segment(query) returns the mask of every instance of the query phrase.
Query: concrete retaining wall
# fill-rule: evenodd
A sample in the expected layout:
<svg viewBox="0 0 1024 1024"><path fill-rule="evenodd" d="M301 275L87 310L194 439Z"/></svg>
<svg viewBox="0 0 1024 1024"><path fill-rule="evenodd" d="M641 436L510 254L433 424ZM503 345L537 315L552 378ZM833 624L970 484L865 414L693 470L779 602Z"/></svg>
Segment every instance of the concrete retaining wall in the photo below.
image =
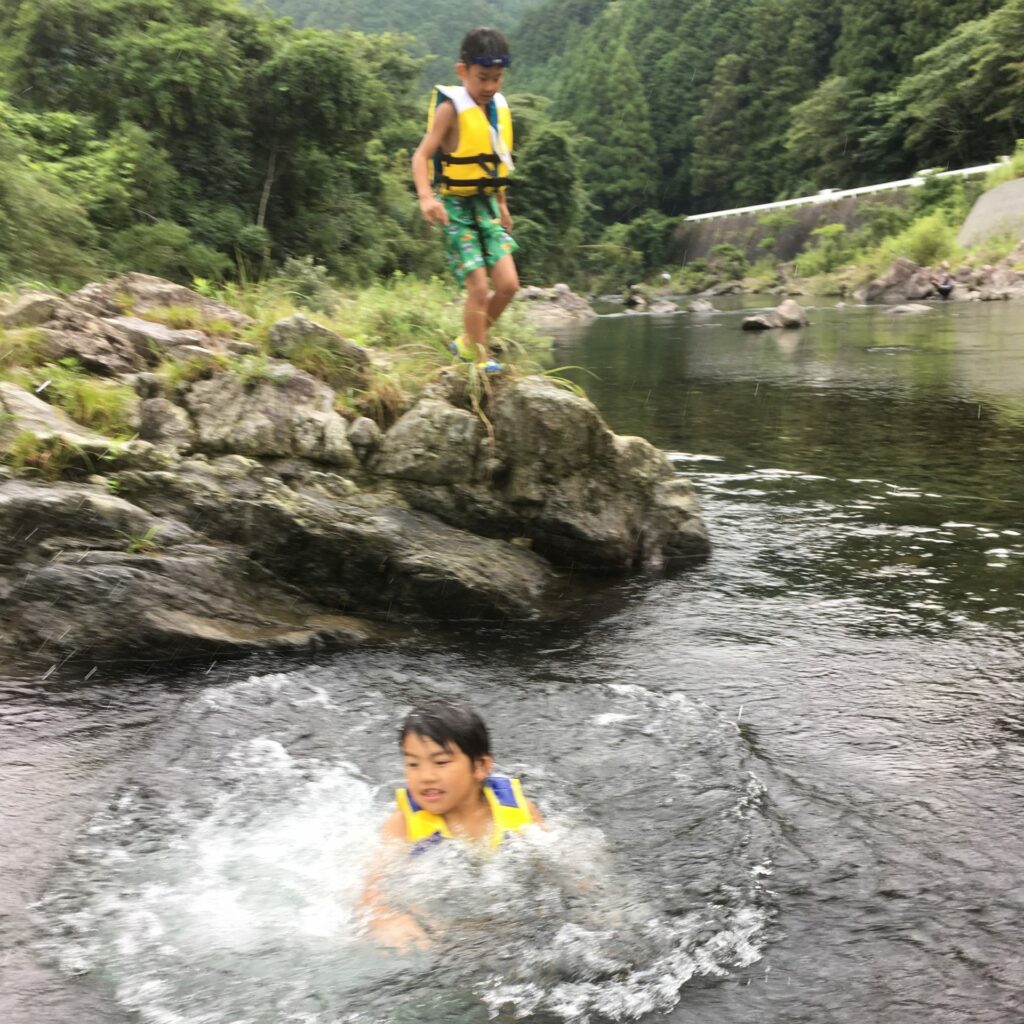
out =
<svg viewBox="0 0 1024 1024"><path fill-rule="evenodd" d="M980 196L963 225L957 239L959 245L969 247L994 237L1010 235L1017 239L1024 238L1024 179L1016 179L1004 183Z"/></svg>

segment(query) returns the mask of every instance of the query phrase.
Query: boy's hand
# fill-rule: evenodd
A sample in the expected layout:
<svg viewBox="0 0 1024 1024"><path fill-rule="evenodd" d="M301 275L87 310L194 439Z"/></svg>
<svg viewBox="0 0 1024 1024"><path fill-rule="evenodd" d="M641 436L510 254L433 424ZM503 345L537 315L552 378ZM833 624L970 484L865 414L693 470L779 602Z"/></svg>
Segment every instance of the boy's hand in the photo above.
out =
<svg viewBox="0 0 1024 1024"><path fill-rule="evenodd" d="M512 218L507 206L502 205L500 208L500 222L503 229L510 233L512 232L513 224Z"/></svg>
<svg viewBox="0 0 1024 1024"><path fill-rule="evenodd" d="M447 211L444 206L434 195L420 199L420 206L423 217L429 223L435 223L443 225L447 225L449 222Z"/></svg>

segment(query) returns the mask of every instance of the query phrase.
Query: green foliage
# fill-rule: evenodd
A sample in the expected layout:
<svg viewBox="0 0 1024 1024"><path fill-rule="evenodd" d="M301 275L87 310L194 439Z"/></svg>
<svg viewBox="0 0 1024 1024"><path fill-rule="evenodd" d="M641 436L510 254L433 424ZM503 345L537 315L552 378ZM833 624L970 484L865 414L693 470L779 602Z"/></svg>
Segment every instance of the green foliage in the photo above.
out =
<svg viewBox="0 0 1024 1024"><path fill-rule="evenodd" d="M868 263L876 269L885 269L893 259L905 257L923 266L936 264L946 259L954 258L957 253L956 230L950 223L944 211L938 209L913 222L898 235L884 241L869 258Z"/></svg>
<svg viewBox="0 0 1024 1024"><path fill-rule="evenodd" d="M41 396L62 409L77 423L103 434L114 437L125 437L134 434L136 396L131 386L91 375L72 357L33 369L28 377Z"/></svg>
<svg viewBox="0 0 1024 1024"><path fill-rule="evenodd" d="M148 224L137 224L112 236L108 243L116 268L124 270L133 270L176 280L191 280L195 275L220 279L230 270L231 262L225 255L194 241L188 229L170 221L163 220Z"/></svg>
<svg viewBox="0 0 1024 1024"><path fill-rule="evenodd" d="M737 246L725 243L714 246L710 251L707 263L709 271L722 280L741 280L747 272L747 263L744 253Z"/></svg>
<svg viewBox="0 0 1024 1024"><path fill-rule="evenodd" d="M1024 0L1009 0L1001 4L975 5L974 20L962 20L948 36L918 57L912 72L899 85L897 93L908 114L907 144L927 163L955 165L1010 151L1024 116Z"/></svg>
<svg viewBox="0 0 1024 1024"><path fill-rule="evenodd" d="M94 473L95 467L94 459L80 446L59 435L37 434L30 431L21 431L11 442L0 449L0 460L12 468L16 474L31 477L39 477L48 481L54 481L68 475L77 476Z"/></svg>
<svg viewBox="0 0 1024 1024"><path fill-rule="evenodd" d="M992 171L986 176L985 183L986 190L991 189L1006 181L1013 180L1024 176L1024 139L1016 139L1014 151L1010 159L998 168Z"/></svg>
<svg viewBox="0 0 1024 1024"><path fill-rule="evenodd" d="M620 292L643 278L643 257L641 253L630 248L621 241L614 240L623 235L625 231L619 230L612 236L585 248L585 264L590 277L592 290L599 293L611 293ZM624 228L624 225L618 225L614 228Z"/></svg>
<svg viewBox="0 0 1024 1024"><path fill-rule="evenodd" d="M0 328L0 369L8 369L17 367L28 368L39 365L47 360L45 341L40 331L33 328L6 330Z"/></svg>
<svg viewBox="0 0 1024 1024"><path fill-rule="evenodd" d="M594 29L599 31L582 46L568 71L555 107L556 114L572 121L584 138L581 152L585 182L600 217L606 223L635 216L652 203L657 175L654 143L645 91L630 48L618 39L618 8L610 8L608 14L595 23Z"/></svg>
<svg viewBox="0 0 1024 1024"><path fill-rule="evenodd" d="M779 236L788 229L797 224L797 220L789 210L785 209L765 212L759 215L757 219L758 227L765 233L758 243L758 247L769 252L774 249L779 240Z"/></svg>
<svg viewBox="0 0 1024 1024"><path fill-rule="evenodd" d="M127 542L125 549L127 554L150 555L159 551L159 544L157 540L158 526L149 528L140 535L126 535Z"/></svg>
<svg viewBox="0 0 1024 1024"><path fill-rule="evenodd" d="M80 282L98 269L98 235L82 206L51 168L37 159L39 154L32 140L14 131L11 106L0 101L0 281L41 278L53 281Z"/></svg>
<svg viewBox="0 0 1024 1024"><path fill-rule="evenodd" d="M550 120L547 101L531 95L511 99L516 119L517 149L517 173L510 206L514 214L515 234L520 247L516 260L521 279L526 283L548 284L554 281L572 280L577 276L582 229L588 202L582 178L583 171L579 155L581 141L569 124Z"/></svg>
<svg viewBox="0 0 1024 1024"><path fill-rule="evenodd" d="M853 254L849 242L845 225L840 222L819 227L811 233L816 243L813 248L798 255L795 262L795 268L798 276L812 276L830 272L837 269L851 258Z"/></svg>

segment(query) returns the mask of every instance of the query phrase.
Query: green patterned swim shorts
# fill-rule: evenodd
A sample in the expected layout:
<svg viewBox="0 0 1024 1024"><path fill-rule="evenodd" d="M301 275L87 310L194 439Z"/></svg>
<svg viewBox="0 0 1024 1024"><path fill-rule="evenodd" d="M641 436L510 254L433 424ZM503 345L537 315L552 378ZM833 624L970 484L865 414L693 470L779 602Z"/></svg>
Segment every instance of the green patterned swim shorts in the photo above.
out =
<svg viewBox="0 0 1024 1024"><path fill-rule="evenodd" d="M451 270L461 286L472 271L482 267L491 267L505 256L515 253L518 249L517 243L501 225L498 205L495 196L445 196L439 196L448 214L449 223L442 226L442 240Z"/></svg>

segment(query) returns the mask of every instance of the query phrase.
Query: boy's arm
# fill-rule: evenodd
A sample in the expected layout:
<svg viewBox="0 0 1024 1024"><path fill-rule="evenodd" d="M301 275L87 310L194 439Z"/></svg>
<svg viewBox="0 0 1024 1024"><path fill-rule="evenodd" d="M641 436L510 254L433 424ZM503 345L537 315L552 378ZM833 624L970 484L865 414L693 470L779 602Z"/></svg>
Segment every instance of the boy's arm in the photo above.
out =
<svg viewBox="0 0 1024 1024"><path fill-rule="evenodd" d="M545 824L543 816L535 804L532 800L527 799L526 802L534 824L542 826Z"/></svg>
<svg viewBox="0 0 1024 1024"><path fill-rule="evenodd" d="M409 914L397 913L390 908L380 890L381 871L377 870L370 873L365 882L359 902L367 914L370 929L375 939L383 945L400 950L408 949L411 945L422 949L427 943L427 936L415 919ZM401 811L396 811L381 828L380 837L390 845L404 841L406 837L405 821Z"/></svg>
<svg viewBox="0 0 1024 1024"><path fill-rule="evenodd" d="M434 114L433 122L412 156L411 161L412 174L422 214L427 221L442 224L448 224L447 212L442 204L434 195L430 183L429 162L449 135L455 123L455 111L452 103L444 102L439 105Z"/></svg>

